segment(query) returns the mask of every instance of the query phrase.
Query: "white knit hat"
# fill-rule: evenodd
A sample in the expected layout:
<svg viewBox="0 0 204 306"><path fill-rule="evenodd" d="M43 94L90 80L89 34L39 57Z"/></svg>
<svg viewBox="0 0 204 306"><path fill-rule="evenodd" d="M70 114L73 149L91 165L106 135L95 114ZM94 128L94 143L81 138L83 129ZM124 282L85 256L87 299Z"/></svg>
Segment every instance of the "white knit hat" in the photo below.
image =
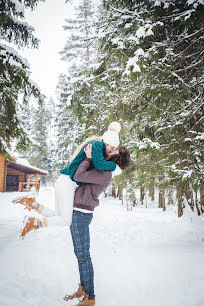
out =
<svg viewBox="0 0 204 306"><path fill-rule="evenodd" d="M118 147L119 143L119 138L118 133L120 132L121 128L121 126L119 122L114 121L114 122L111 123L108 128L108 131L107 131L103 134L101 138L105 143L110 145L114 147Z"/></svg>

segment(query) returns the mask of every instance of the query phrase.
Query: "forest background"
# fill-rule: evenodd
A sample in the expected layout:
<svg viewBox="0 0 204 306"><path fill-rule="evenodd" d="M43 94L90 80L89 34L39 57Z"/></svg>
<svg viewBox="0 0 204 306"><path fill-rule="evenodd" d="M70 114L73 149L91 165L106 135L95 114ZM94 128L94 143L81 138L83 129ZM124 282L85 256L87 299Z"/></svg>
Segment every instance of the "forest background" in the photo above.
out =
<svg viewBox="0 0 204 306"><path fill-rule="evenodd" d="M178 205L178 216L182 216L186 204L200 215L204 212L203 163L203 147L204 131L203 117L204 49L204 0L143 0L139 1L117 0L105 0L96 2L89 0L72 1L75 11L74 17L64 20L64 29L67 34L67 42L59 54L67 67L67 73L60 75L57 87L57 100L51 98L47 100L36 84L31 81L29 73L29 65L11 45L38 48L39 41L34 35L34 29L24 20L25 8L35 9L40 0L0 0L0 100L0 152L11 156L15 152L28 159L30 163L49 172L44 181L47 184L53 184L61 169L67 165L70 157L77 145L87 137L94 134L102 135L111 121L119 121L123 127L120 136L121 144L130 148L132 161L131 166L113 181L111 188L112 196L124 199L133 205L143 202L146 193L165 210L167 205ZM137 199L136 190L140 190L140 200ZM158 199L154 198L158 190Z"/></svg>

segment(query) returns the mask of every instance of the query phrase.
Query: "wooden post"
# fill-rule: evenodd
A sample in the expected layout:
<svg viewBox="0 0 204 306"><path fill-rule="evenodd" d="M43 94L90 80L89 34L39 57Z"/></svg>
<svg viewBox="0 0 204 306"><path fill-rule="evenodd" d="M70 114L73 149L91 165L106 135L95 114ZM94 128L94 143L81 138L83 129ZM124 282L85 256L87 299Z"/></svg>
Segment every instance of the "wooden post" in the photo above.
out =
<svg viewBox="0 0 204 306"><path fill-rule="evenodd" d="M6 191L6 163L7 165L6 160L6 156L2 154L0 156L0 192L2 192Z"/></svg>
<svg viewBox="0 0 204 306"><path fill-rule="evenodd" d="M6 192L7 186L6 187L7 177L7 159L5 159L5 162L4 165L5 163L4 168L4 181L3 192Z"/></svg>
<svg viewBox="0 0 204 306"><path fill-rule="evenodd" d="M22 192L22 188L23 184L22 182L19 182L19 192Z"/></svg>

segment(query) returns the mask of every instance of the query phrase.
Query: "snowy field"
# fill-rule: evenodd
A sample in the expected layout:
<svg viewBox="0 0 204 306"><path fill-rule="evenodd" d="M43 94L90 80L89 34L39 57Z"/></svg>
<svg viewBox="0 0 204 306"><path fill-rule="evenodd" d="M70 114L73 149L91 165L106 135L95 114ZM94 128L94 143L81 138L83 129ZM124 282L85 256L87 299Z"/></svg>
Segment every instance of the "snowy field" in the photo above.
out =
<svg viewBox="0 0 204 306"><path fill-rule="evenodd" d="M176 209L172 207L165 212L155 207L150 208L136 207L131 211L127 211L118 200L106 199L101 198L101 205L96 209L91 226L91 251L95 272L95 282L96 306L204 306L204 220L194 215L187 209L183 218L178 219ZM15 192L13 193L0 193L0 306L42 306L76 305L76 300L72 302L66 302L62 299L65 294L71 293L77 289L79 278L76 261L73 250L69 228L51 227L29 233L24 240L20 240L19 236L25 214L37 215L37 213L25 211L21 205L12 205L11 200L20 194ZM53 188L41 189L37 198L39 202L53 208L54 204Z"/></svg>

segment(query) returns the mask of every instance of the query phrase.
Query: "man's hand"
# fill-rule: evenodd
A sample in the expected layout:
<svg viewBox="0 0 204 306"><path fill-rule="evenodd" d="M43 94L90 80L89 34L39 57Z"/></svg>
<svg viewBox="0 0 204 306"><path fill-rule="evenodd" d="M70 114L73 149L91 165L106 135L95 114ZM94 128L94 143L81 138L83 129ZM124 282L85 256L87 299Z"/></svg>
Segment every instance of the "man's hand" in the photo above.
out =
<svg viewBox="0 0 204 306"><path fill-rule="evenodd" d="M92 144L88 144L86 148L84 148L84 151L86 155L86 157L92 159L91 150L92 152Z"/></svg>

